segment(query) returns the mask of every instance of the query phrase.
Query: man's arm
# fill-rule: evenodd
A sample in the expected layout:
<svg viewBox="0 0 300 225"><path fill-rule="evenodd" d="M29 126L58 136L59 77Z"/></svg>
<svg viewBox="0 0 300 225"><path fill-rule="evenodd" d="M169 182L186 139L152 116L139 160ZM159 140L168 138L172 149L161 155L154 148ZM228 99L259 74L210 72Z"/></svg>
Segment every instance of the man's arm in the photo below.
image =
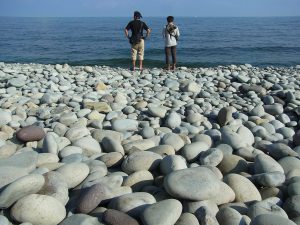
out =
<svg viewBox="0 0 300 225"><path fill-rule="evenodd" d="M128 39L129 38L129 34L127 29L125 27L125 35Z"/></svg>
<svg viewBox="0 0 300 225"><path fill-rule="evenodd" d="M147 30L146 37L147 38L148 38L151 32L152 31L148 28Z"/></svg>

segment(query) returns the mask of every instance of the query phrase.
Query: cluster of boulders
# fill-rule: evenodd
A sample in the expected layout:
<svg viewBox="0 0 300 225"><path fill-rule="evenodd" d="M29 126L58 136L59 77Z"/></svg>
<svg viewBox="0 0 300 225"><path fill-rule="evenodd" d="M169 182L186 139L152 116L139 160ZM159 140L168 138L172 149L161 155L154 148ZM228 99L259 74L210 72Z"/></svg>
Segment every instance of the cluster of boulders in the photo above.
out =
<svg viewBox="0 0 300 225"><path fill-rule="evenodd" d="M256 68L248 64L238 66L234 65L211 68L189 68L181 67L176 71L166 71L156 68L134 72L125 69L100 66L83 66L27 64L0 64L0 225L122 225L284 225L300 225L300 66Z"/></svg>

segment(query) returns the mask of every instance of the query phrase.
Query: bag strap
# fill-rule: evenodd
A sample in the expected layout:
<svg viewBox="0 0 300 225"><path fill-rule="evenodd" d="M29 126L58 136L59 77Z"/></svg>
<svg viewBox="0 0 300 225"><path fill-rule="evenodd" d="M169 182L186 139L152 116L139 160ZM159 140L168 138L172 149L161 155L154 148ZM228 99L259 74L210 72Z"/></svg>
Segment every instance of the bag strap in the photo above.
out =
<svg viewBox="0 0 300 225"><path fill-rule="evenodd" d="M140 20L141 24L139 32L141 35L142 32L144 23L141 21Z"/></svg>

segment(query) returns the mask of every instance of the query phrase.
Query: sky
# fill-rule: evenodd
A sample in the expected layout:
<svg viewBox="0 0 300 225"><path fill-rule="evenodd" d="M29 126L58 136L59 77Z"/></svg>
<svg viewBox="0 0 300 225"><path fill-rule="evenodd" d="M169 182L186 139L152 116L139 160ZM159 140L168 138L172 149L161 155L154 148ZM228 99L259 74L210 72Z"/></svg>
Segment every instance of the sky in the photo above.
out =
<svg viewBox="0 0 300 225"><path fill-rule="evenodd" d="M300 0L0 0L0 16L51 17L131 17L134 10L139 10L144 17L161 16L172 15L176 16L205 17L259 17L282 16L300 16Z"/></svg>

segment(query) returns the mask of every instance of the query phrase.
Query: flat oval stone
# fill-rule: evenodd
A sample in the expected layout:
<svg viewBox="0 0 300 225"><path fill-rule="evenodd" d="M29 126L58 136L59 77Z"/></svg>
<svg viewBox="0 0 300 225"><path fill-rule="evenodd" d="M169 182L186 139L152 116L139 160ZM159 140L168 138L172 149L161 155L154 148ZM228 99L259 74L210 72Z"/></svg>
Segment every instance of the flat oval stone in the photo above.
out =
<svg viewBox="0 0 300 225"><path fill-rule="evenodd" d="M232 208L226 207L224 207L220 209L216 216L217 219L220 224L225 225L247 225L247 224L243 219L242 215L239 212Z"/></svg>
<svg viewBox="0 0 300 225"><path fill-rule="evenodd" d="M65 137L69 139L71 142L81 138L90 134L90 132L86 127L82 126L73 126L75 127L71 127L65 134Z"/></svg>
<svg viewBox="0 0 300 225"><path fill-rule="evenodd" d="M288 214L289 218L295 218L300 216L300 195L295 195L290 197L284 202L283 208L287 214Z"/></svg>
<svg viewBox="0 0 300 225"><path fill-rule="evenodd" d="M11 157L4 159L0 159L0 170L5 167L14 167L22 169L26 172L28 173L32 171L36 168L37 159L38 157L38 153L34 151L25 151L20 153L12 155ZM1 183L0 185L1 187Z"/></svg>
<svg viewBox="0 0 300 225"><path fill-rule="evenodd" d="M129 174L135 172L143 170L151 170L149 171L156 169L159 165L162 158L161 156L155 153L146 151L139 151L131 154L126 158L124 160L122 164L122 170L127 173Z"/></svg>
<svg viewBox="0 0 300 225"><path fill-rule="evenodd" d="M18 179L12 183L7 186L1 193L0 198L0 208L7 208L9 207L18 200L30 194L34 194L36 193L43 187L45 180L43 176L38 174L30 174L28 175Z"/></svg>
<svg viewBox="0 0 300 225"><path fill-rule="evenodd" d="M104 224L99 222L98 218L94 217L84 214L74 214L64 219L59 225L104 225Z"/></svg>
<svg viewBox="0 0 300 225"><path fill-rule="evenodd" d="M89 157L95 154L101 153L102 151L101 147L98 141L93 138L89 136L87 136L76 140L72 142L72 145L76 146L81 148L84 155Z"/></svg>
<svg viewBox="0 0 300 225"><path fill-rule="evenodd" d="M35 225L51 225L58 224L65 218L66 214L66 209L59 201L52 197L44 195L30 194L17 201L17 203L12 207L11 211L11 215L16 221L21 222L29 222Z"/></svg>
<svg viewBox="0 0 300 225"><path fill-rule="evenodd" d="M118 152L122 154L122 155L126 154L124 153L124 149L122 145L120 140L109 137L104 137L102 140L101 144L103 147L103 151L108 153L113 152Z"/></svg>
<svg viewBox="0 0 300 225"><path fill-rule="evenodd" d="M162 144L174 146L172 147L174 148L176 152L177 151L183 147L185 143L184 142L182 138L177 134L173 133L168 133L164 135L161 141L162 143Z"/></svg>
<svg viewBox="0 0 300 225"><path fill-rule="evenodd" d="M160 164L160 171L164 174L168 174L172 172L177 170L186 169L187 167L186 159L179 155L168 155L163 158Z"/></svg>
<svg viewBox="0 0 300 225"><path fill-rule="evenodd" d="M282 167L284 170L285 174L288 174L288 172L295 169L299 169L300 171L300 160L298 158L289 156L287 157L281 158L278 162Z"/></svg>
<svg viewBox="0 0 300 225"><path fill-rule="evenodd" d="M259 192L253 183L248 179L238 174L229 174L223 178L223 181L230 186L235 193L236 198L234 199L238 202L246 202L244 203L255 201L261 201L261 196Z"/></svg>
<svg viewBox="0 0 300 225"><path fill-rule="evenodd" d="M57 171L58 172L63 175L63 178L64 176L66 183L67 181L68 188L73 188L80 184L88 175L90 170L89 171L89 167L86 164L82 163L69 163L71 164L66 164L60 167Z"/></svg>
<svg viewBox="0 0 300 225"><path fill-rule="evenodd" d="M118 165L122 163L123 159L123 154L119 152L112 152L104 154L98 158L100 160L105 163L106 166L109 167L113 167Z"/></svg>
<svg viewBox="0 0 300 225"><path fill-rule="evenodd" d="M133 193L127 194L121 196L114 199L109 203L108 208L115 209L123 212L128 214L133 217L136 218L150 205L156 202L155 198L150 194L145 192L137 192Z"/></svg>
<svg viewBox="0 0 300 225"><path fill-rule="evenodd" d="M182 210L182 205L179 200L173 199L168 199L153 204L146 208L143 212L141 216L141 219L144 225L158 225L156 224L173 225L178 220L181 214Z"/></svg>
<svg viewBox="0 0 300 225"><path fill-rule="evenodd" d="M169 145L161 145L157 146L147 149L147 151L150 151L158 154L162 156L169 155L175 155L175 151L173 146Z"/></svg>
<svg viewBox="0 0 300 225"><path fill-rule="evenodd" d="M111 193L107 186L101 183L100 183L92 186L82 194L78 202L77 211L79 213L83 213L87 214L89 213L96 208L103 199L105 199L109 198L110 195L111 197Z"/></svg>
<svg viewBox="0 0 300 225"><path fill-rule="evenodd" d="M215 194L219 189L219 181L214 173L210 169L202 167L195 167L197 168L192 168L180 170L175 171L167 175L164 179L164 187L170 195L178 198L196 201L199 200L204 200L209 199L215 196Z"/></svg>
<svg viewBox="0 0 300 225"><path fill-rule="evenodd" d="M136 220L132 217L128 215L127 214L117 210L111 209L107 209L104 213L102 219L105 223L110 224L119 225L123 224L130 225L139 225L138 221Z"/></svg>
<svg viewBox="0 0 300 225"><path fill-rule="evenodd" d="M255 173L259 174L259 173L278 172L284 173L284 171L280 164L275 160L271 157L265 154L259 154L255 157L254 166Z"/></svg>
<svg viewBox="0 0 300 225"><path fill-rule="evenodd" d="M199 222L195 215L190 213L182 213L181 215L175 224L176 225L199 225Z"/></svg>
<svg viewBox="0 0 300 225"><path fill-rule="evenodd" d="M69 199L68 186L63 176L59 172L53 171L51 171L44 174L43 175L45 179L45 183L38 193L39 194L50 196L55 198L59 201L64 205L66 205Z"/></svg>
<svg viewBox="0 0 300 225"><path fill-rule="evenodd" d="M201 152L203 152L209 149L209 146L204 142L193 142L195 143L187 144L183 147L181 151L181 155L189 162L191 162L197 160Z"/></svg>
<svg viewBox="0 0 300 225"><path fill-rule="evenodd" d="M223 174L231 173L235 173L246 172L248 169L248 164L246 160L239 156L235 155L223 155L223 159L222 160L218 165L218 167Z"/></svg>
<svg viewBox="0 0 300 225"><path fill-rule="evenodd" d="M253 204L249 207L247 215L252 219L259 215L266 214L276 215L281 216L288 219L288 216L284 210L274 202L268 199L266 199L260 202L257 202Z"/></svg>
<svg viewBox="0 0 300 225"><path fill-rule="evenodd" d="M201 152L199 157L199 161L201 165L217 166L222 160L223 158L223 152L217 148L211 148L206 151Z"/></svg>
<svg viewBox="0 0 300 225"><path fill-rule="evenodd" d="M132 131L137 130L138 126L138 122L136 120L128 119L117 119L112 121L112 128L113 130L121 132L126 131Z"/></svg>
<svg viewBox="0 0 300 225"><path fill-rule="evenodd" d="M16 137L20 140L26 142L38 141L42 139L47 135L41 127L30 125L32 126L27 126L22 128L16 132Z"/></svg>
<svg viewBox="0 0 300 225"><path fill-rule="evenodd" d="M146 170L141 170L143 171L138 171L131 174L128 177L124 178L123 184L121 185L131 187L134 192L140 191L144 186L148 186L152 185L154 180L153 176L150 172Z"/></svg>
<svg viewBox="0 0 300 225"><path fill-rule="evenodd" d="M281 216L268 214L261 214L263 215L259 215L252 220L250 224L251 225L286 225L295 225L297 224L288 219Z"/></svg>

